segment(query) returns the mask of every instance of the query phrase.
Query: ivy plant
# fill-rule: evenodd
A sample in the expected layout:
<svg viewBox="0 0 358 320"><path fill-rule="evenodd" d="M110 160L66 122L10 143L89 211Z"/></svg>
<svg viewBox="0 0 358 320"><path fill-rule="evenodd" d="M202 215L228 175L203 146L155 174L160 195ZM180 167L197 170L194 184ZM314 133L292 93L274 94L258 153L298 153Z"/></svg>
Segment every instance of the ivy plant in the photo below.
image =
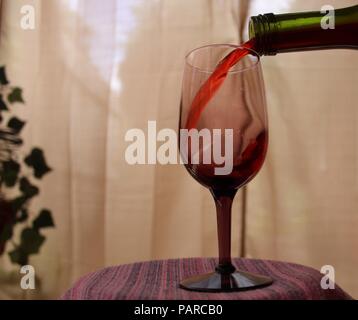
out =
<svg viewBox="0 0 358 320"><path fill-rule="evenodd" d="M42 149L36 147L32 148L28 154L25 154L20 150L23 145L21 134L26 122L17 117L13 113L13 108L17 105L24 105L23 90L16 86L12 86L9 81L6 74L6 70L3 65L0 69L0 256L7 253L12 263L20 265L27 265L30 256L39 253L40 249L44 243L46 238L42 231L43 229L54 227L54 221L50 209L42 209L36 213L32 212L31 207L31 201L41 192L37 184L42 178L51 171L46 161L44 153ZM15 227L20 229L20 233L14 232Z"/></svg>

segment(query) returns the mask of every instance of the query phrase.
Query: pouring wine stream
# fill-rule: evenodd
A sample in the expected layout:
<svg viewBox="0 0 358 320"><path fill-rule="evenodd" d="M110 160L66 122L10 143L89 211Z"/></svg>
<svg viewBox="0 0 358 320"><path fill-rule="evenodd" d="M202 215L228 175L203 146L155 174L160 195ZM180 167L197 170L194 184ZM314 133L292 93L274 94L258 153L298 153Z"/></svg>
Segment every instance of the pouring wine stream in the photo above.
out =
<svg viewBox="0 0 358 320"><path fill-rule="evenodd" d="M231 68L247 55L250 53L250 49L254 49L254 43L253 39L251 39L238 48L229 53L225 58L221 60L214 71L207 80L201 87L195 97L192 103L186 125L186 128L189 130L195 128L199 120L202 113L209 102L220 88L224 82Z"/></svg>

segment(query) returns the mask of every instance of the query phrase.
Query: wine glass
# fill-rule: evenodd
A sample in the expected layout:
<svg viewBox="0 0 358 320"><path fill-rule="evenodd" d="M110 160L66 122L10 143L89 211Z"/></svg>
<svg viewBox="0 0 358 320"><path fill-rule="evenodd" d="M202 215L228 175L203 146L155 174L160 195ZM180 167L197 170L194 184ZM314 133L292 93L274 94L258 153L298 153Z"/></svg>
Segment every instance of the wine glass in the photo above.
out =
<svg viewBox="0 0 358 320"><path fill-rule="evenodd" d="M245 185L258 173L264 161L268 143L268 129L265 93L259 55L251 49L241 48L247 52L229 71L226 78L215 79L222 82L218 89L214 89L214 84L208 85L208 80L221 60L239 47L231 45L209 45L194 50L187 54L183 79L179 126L180 138L179 142L182 161L193 178L210 190L215 201L217 213L217 226L219 249L219 262L214 272L207 274L199 275L181 281L180 287L188 290L210 292L235 291L262 287L272 283L271 278L242 271L236 270L231 261L231 212L232 202L239 188ZM195 100L200 89L202 96L199 100L211 97L203 107L199 115L192 112L194 98Z"/></svg>

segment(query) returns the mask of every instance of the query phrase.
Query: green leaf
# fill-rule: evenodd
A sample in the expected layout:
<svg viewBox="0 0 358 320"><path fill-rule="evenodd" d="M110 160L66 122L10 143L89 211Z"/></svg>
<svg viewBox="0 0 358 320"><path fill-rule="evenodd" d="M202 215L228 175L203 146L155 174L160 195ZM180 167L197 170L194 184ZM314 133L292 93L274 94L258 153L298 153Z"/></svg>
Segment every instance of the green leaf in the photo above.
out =
<svg viewBox="0 0 358 320"><path fill-rule="evenodd" d="M22 231L21 236L21 242L20 246L25 253L30 254L35 254L39 252L40 248L44 242L45 241L45 237L39 233L39 231L35 229L31 228L26 228Z"/></svg>
<svg viewBox="0 0 358 320"><path fill-rule="evenodd" d="M24 209L18 210L19 215L18 213L18 215L16 221L17 223L21 223L27 220L29 216L28 212L26 208L22 208Z"/></svg>
<svg viewBox="0 0 358 320"><path fill-rule="evenodd" d="M3 101L3 96L4 95L0 94L0 111L8 111L8 108L4 100Z"/></svg>
<svg viewBox="0 0 358 320"><path fill-rule="evenodd" d="M5 225L1 233L0 234L0 244L5 243L7 241L12 238L13 232L13 224L11 223L9 223Z"/></svg>
<svg viewBox="0 0 358 320"><path fill-rule="evenodd" d="M20 179L20 190L27 199L31 198L39 194L39 188L31 184L29 180L26 178L24 177Z"/></svg>
<svg viewBox="0 0 358 320"><path fill-rule="evenodd" d="M20 166L17 162L13 160L11 160L3 162L3 166L1 174L2 178L2 179L7 187L12 187L16 184L18 177L19 172L20 170Z"/></svg>
<svg viewBox="0 0 358 320"><path fill-rule="evenodd" d="M16 248L10 252L9 251L9 256L12 263L15 263L21 266L29 264L28 263L28 256L30 256L19 247Z"/></svg>
<svg viewBox="0 0 358 320"><path fill-rule="evenodd" d="M8 96L8 102L12 104L17 102L21 103L25 103L24 102L22 95L22 89L17 87L16 87L14 88L13 88L11 93Z"/></svg>
<svg viewBox="0 0 358 320"><path fill-rule="evenodd" d="M15 220L15 213L12 209L11 204L8 200L2 199L0 199L0 255L2 255L5 249L6 242L12 237L13 233L13 228Z"/></svg>
<svg viewBox="0 0 358 320"><path fill-rule="evenodd" d="M48 210L45 209L41 211L38 216L33 222L33 228L38 229L46 228L55 226L52 216L51 212Z"/></svg>
<svg viewBox="0 0 358 320"><path fill-rule="evenodd" d="M1 66L0 69L0 84L3 85L8 85L9 83L8 79L7 79L5 66Z"/></svg>
<svg viewBox="0 0 358 320"><path fill-rule="evenodd" d="M28 200L29 199L25 196L19 196L11 201L11 205L14 212L18 212L26 203Z"/></svg>
<svg viewBox="0 0 358 320"><path fill-rule="evenodd" d="M46 174L51 171L51 169L47 164L42 150L38 148L34 148L29 156L25 158L25 163L30 167L34 169L34 175L35 177L40 179Z"/></svg>
<svg viewBox="0 0 358 320"><path fill-rule="evenodd" d="M16 134L19 134L23 128L26 122L23 121L16 117L12 117L9 121L7 126Z"/></svg>

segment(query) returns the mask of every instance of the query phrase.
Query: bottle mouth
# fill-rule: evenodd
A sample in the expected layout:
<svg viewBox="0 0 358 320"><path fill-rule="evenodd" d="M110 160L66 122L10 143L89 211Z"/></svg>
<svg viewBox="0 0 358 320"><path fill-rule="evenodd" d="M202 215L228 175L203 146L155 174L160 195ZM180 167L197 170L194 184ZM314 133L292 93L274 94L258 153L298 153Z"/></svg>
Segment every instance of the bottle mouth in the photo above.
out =
<svg viewBox="0 0 358 320"><path fill-rule="evenodd" d="M258 67L260 64L260 56L255 50L241 46L239 46L228 44L214 44L212 45L206 45L192 50L186 55L185 60L187 65L197 71L210 74L214 72L218 65L221 60L228 54L234 50L241 48L249 52L249 54L247 55L234 66L228 73L228 75L233 74L244 72Z"/></svg>
<svg viewBox="0 0 358 320"><path fill-rule="evenodd" d="M276 19L274 14L270 13L262 15L255 16L251 16L249 24L249 35L250 39L255 39L255 45L257 49L261 55L276 55L278 51L274 49L273 45L277 32L277 28L278 28Z"/></svg>

